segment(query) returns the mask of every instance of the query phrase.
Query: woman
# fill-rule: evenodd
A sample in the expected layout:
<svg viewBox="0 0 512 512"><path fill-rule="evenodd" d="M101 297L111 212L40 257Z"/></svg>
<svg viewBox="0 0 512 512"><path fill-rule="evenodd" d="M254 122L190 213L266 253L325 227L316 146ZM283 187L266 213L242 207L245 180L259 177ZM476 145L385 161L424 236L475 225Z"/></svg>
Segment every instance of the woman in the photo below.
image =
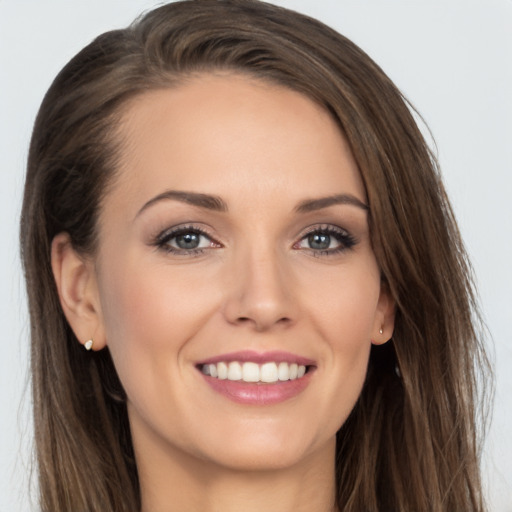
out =
<svg viewBox="0 0 512 512"><path fill-rule="evenodd" d="M128 29L104 34L79 53L61 72L43 100L31 143L21 227L22 249L30 303L35 426L42 510L318 510L483 510L478 469L476 371L486 363L477 333L473 293L464 250L433 159L400 93L369 57L339 34L309 18L261 2L200 0L166 5L147 14Z"/></svg>

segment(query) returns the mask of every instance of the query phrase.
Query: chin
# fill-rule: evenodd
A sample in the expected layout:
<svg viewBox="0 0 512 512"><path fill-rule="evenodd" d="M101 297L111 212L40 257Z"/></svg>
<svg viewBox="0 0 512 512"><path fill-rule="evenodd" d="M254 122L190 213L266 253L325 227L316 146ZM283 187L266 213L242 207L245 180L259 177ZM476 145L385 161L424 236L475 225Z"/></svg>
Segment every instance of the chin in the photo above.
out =
<svg viewBox="0 0 512 512"><path fill-rule="evenodd" d="M305 458L305 454L280 447L275 449L267 447L257 450L252 447L249 449L243 449L230 451L222 454L222 456L211 461L218 465L231 470L241 472L253 472L276 471L283 470L296 466Z"/></svg>
<svg viewBox="0 0 512 512"><path fill-rule="evenodd" d="M311 434L301 436L297 429L293 431L267 433L259 432L248 436L246 431L242 436L229 435L229 446L224 440L222 448L215 451L211 450L206 455L209 460L216 464L235 471L270 471L287 469L296 466L306 459L320 453L325 453L324 450L332 451L335 444L335 434L323 440L313 439Z"/></svg>

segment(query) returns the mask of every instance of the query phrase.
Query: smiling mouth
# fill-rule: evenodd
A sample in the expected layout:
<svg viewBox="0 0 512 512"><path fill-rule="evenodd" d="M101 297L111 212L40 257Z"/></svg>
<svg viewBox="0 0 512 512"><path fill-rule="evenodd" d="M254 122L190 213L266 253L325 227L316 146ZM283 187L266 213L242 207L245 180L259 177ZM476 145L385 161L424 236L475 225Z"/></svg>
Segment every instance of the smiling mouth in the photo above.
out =
<svg viewBox="0 0 512 512"><path fill-rule="evenodd" d="M241 362L237 361L225 362L222 361L214 364L203 364L198 366L199 370L205 375L218 380L240 381L247 383L262 383L269 384L302 379L309 372L313 369L313 365L303 365L295 363L281 362L268 362L261 364L253 362Z"/></svg>

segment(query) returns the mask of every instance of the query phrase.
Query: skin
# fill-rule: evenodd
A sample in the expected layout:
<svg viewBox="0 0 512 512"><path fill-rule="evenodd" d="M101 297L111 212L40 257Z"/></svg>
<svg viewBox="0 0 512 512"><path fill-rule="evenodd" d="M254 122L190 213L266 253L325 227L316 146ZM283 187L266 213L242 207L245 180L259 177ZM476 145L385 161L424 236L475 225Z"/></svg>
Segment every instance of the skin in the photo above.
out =
<svg viewBox="0 0 512 512"><path fill-rule="evenodd" d="M352 410L364 382L371 343L385 343L392 335L394 306L383 286L370 242L366 208L353 204L336 204L304 212L296 211L302 202L343 193L365 204L365 189L350 149L330 115L306 97L290 90L234 75L203 75L172 89L155 91L140 96L127 107L119 134L126 145L119 172L100 212L99 252L90 260L74 253L64 233L54 239L52 261L63 308L76 335L83 343L93 335L95 351L108 346L128 397L128 409L141 485L144 511L193 510L214 511L325 511L334 510L334 468L335 434ZM316 361L309 385L296 397L268 407L235 403L210 388L196 367L199 360L238 350L284 350ZM158 246L156 238L171 227L182 226L204 230L200 252L165 250L177 240L168 238L166 246ZM215 195L224 201L228 211L215 211L172 198L150 201L169 190ZM307 235L312 228L325 231L326 227L343 231L342 243L331 234L329 250L313 249ZM348 232L354 245L346 244Z"/></svg>

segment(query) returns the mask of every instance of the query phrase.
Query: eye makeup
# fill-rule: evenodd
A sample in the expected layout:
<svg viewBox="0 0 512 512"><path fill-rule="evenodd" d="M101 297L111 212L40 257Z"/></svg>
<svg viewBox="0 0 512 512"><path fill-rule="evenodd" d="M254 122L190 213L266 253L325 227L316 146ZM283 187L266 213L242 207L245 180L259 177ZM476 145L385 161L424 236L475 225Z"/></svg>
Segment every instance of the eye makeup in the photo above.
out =
<svg viewBox="0 0 512 512"><path fill-rule="evenodd" d="M163 230L152 240L151 245L171 255L193 257L203 254L208 250L222 248L222 244L215 239L207 230L194 224L183 224ZM329 224L323 224L309 227L292 246L293 250L305 251L316 257L327 257L337 255L352 248L358 243L357 239L346 230L338 226Z"/></svg>
<svg viewBox="0 0 512 512"><path fill-rule="evenodd" d="M327 224L322 225L311 226L307 231L293 246L294 249L298 249L307 250L316 257L323 256L331 256L339 254L354 247L359 241L346 230L338 226Z"/></svg>
<svg viewBox="0 0 512 512"><path fill-rule="evenodd" d="M192 224L188 225L181 225L169 228L159 233L152 243L155 247L168 253L180 256L197 256L202 254L207 250L215 248L221 248L223 245L216 241L207 231Z"/></svg>

